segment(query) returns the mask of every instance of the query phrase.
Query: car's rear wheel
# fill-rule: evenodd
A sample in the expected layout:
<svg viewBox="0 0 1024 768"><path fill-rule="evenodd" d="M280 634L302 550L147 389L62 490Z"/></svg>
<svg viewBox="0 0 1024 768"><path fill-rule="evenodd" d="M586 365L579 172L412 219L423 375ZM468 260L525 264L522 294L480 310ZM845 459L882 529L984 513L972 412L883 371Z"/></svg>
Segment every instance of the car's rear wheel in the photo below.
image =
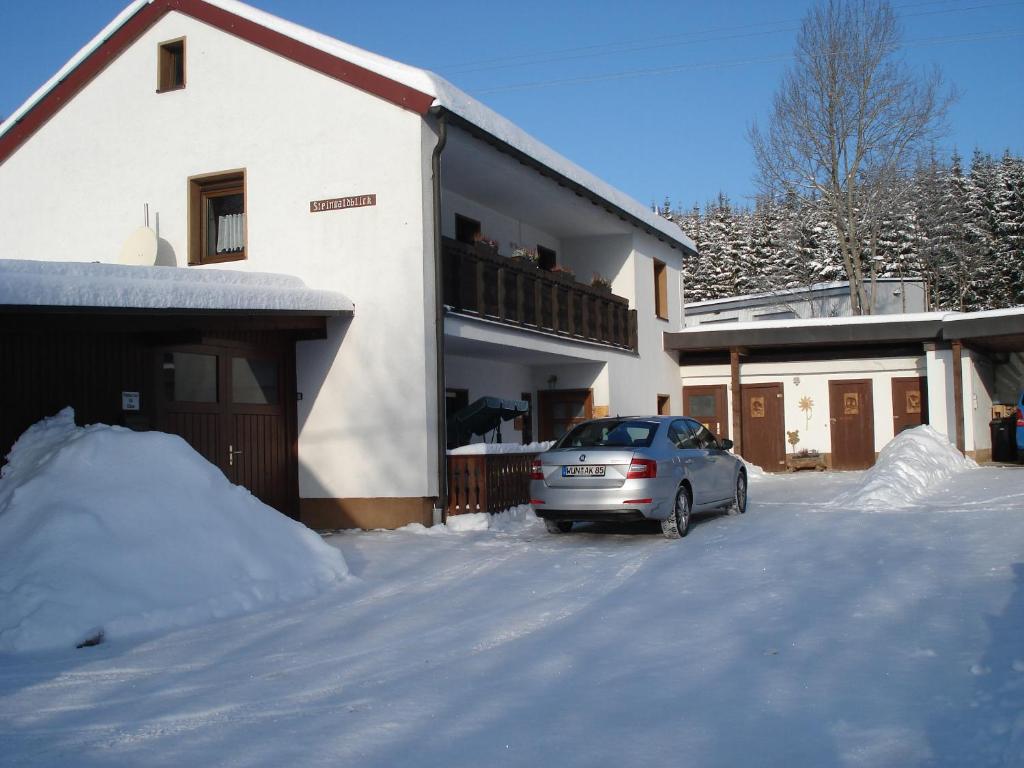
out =
<svg viewBox="0 0 1024 768"><path fill-rule="evenodd" d="M688 491L685 487L680 487L677 492L671 514L661 523L663 535L670 539L677 539L687 535L689 529L691 512L691 503Z"/></svg>
<svg viewBox="0 0 1024 768"><path fill-rule="evenodd" d="M747 480L746 473L742 471L738 474L736 484L735 495L732 503L727 510L729 515L743 514L746 510L747 502Z"/></svg>
<svg viewBox="0 0 1024 768"><path fill-rule="evenodd" d="M560 521L545 519L544 521L547 531L550 533L558 534L570 532L573 526L573 521Z"/></svg>

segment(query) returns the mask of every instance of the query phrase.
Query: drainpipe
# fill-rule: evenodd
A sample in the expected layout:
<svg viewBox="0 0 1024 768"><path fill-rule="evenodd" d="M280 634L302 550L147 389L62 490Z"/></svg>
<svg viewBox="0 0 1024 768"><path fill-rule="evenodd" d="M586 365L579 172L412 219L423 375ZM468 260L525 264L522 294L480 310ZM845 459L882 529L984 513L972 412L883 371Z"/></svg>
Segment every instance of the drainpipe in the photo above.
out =
<svg viewBox="0 0 1024 768"><path fill-rule="evenodd" d="M437 426L438 509L434 511L434 522L446 522L446 511L448 499L447 476L447 450L445 410L446 403L445 372L445 351L442 248L441 227L441 174L440 157L447 141L447 113L440 111L438 121L438 140L432 154L432 180L434 276L435 286L435 344L436 348Z"/></svg>

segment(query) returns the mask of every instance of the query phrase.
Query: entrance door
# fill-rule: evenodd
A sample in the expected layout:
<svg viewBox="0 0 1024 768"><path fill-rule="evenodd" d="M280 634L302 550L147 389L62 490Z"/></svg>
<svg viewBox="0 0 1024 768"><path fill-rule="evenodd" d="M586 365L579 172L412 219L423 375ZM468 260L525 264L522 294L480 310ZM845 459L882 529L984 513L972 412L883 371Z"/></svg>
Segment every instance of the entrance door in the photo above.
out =
<svg viewBox="0 0 1024 768"><path fill-rule="evenodd" d="M785 433L783 387L782 383L741 385L742 409L742 452L743 458L769 472L782 471L786 469Z"/></svg>
<svg viewBox="0 0 1024 768"><path fill-rule="evenodd" d="M297 467L290 410L294 412L294 400L287 394L294 391L292 370L282 350L211 346L162 348L158 353L157 416L158 429L181 436L198 452L222 470L231 482L244 486L263 502L291 516L297 513Z"/></svg>
<svg viewBox="0 0 1024 768"><path fill-rule="evenodd" d="M870 468L874 462L874 444L872 382L868 380L845 380L841 381L829 381L830 419L832 450L832 468L845 470Z"/></svg>
<svg viewBox="0 0 1024 768"><path fill-rule="evenodd" d="M923 377L897 377L892 379L892 394L894 426L893 432L894 436L906 429L928 423L927 396L927 379Z"/></svg>
<svg viewBox="0 0 1024 768"><path fill-rule="evenodd" d="M717 437L721 439L729 438L729 415L727 411L727 386L723 385L715 385L685 386L683 392L684 414L701 423Z"/></svg>
<svg viewBox="0 0 1024 768"><path fill-rule="evenodd" d="M581 390L541 390L538 395L539 439L545 441L558 439L578 424L593 417L592 392L588 389Z"/></svg>

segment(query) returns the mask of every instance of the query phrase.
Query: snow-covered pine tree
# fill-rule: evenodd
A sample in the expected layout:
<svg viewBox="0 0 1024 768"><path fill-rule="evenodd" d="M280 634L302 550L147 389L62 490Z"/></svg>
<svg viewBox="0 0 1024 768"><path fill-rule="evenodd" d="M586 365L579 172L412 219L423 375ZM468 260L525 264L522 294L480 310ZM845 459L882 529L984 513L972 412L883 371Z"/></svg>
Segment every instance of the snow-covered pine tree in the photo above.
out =
<svg viewBox="0 0 1024 768"><path fill-rule="evenodd" d="M743 266L739 287L742 293L752 293L775 290L786 287L784 234L782 206L769 196L759 196L756 201L754 209L744 214L748 236L748 241L744 250L742 262Z"/></svg>
<svg viewBox="0 0 1024 768"><path fill-rule="evenodd" d="M935 309L939 304L937 291L941 277L942 261L940 208L944 190L944 185L950 169L940 164L933 147L927 158L919 159L914 175L912 196L915 240L914 249L924 283L926 310Z"/></svg>
<svg viewBox="0 0 1024 768"><path fill-rule="evenodd" d="M966 214L967 240L973 259L964 305L967 310L998 308L1008 306L1007 290L999 270L996 257L999 228L996 215L997 167L991 156L976 149L972 156L971 169L967 179L967 203Z"/></svg>
<svg viewBox="0 0 1024 768"><path fill-rule="evenodd" d="M994 195L995 217L998 235L995 251L996 267L1005 287L1008 305L1024 304L1024 159L1013 157L1007 149L996 170L997 187Z"/></svg>
<svg viewBox="0 0 1024 768"><path fill-rule="evenodd" d="M716 201L708 206L705 222L705 245L703 249L702 265L706 268L709 298L721 298L740 294L739 279L742 236L739 234L740 226L729 199L724 193L720 193Z"/></svg>
<svg viewBox="0 0 1024 768"><path fill-rule="evenodd" d="M890 203L880 216L876 273L879 278L918 279L921 273L921 263L917 248L917 237L913 197L914 187L912 178L898 178L893 183L893 190L886 196ZM906 291L901 292L905 301Z"/></svg>

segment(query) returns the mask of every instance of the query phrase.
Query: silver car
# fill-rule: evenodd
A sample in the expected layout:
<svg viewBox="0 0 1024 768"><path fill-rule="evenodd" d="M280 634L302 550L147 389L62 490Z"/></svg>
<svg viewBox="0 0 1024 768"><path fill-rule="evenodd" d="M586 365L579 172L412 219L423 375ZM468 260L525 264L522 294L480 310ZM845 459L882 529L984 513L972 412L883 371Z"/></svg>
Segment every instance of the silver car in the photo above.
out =
<svg viewBox="0 0 1024 768"><path fill-rule="evenodd" d="M717 439L706 427L689 417L609 417L579 424L532 462L530 492L532 508L552 533L568 533L575 521L638 521L647 519L660 521L664 536L674 539L687 535L693 513L715 512L744 513L747 502L747 474L743 462L729 451L733 441Z"/></svg>

